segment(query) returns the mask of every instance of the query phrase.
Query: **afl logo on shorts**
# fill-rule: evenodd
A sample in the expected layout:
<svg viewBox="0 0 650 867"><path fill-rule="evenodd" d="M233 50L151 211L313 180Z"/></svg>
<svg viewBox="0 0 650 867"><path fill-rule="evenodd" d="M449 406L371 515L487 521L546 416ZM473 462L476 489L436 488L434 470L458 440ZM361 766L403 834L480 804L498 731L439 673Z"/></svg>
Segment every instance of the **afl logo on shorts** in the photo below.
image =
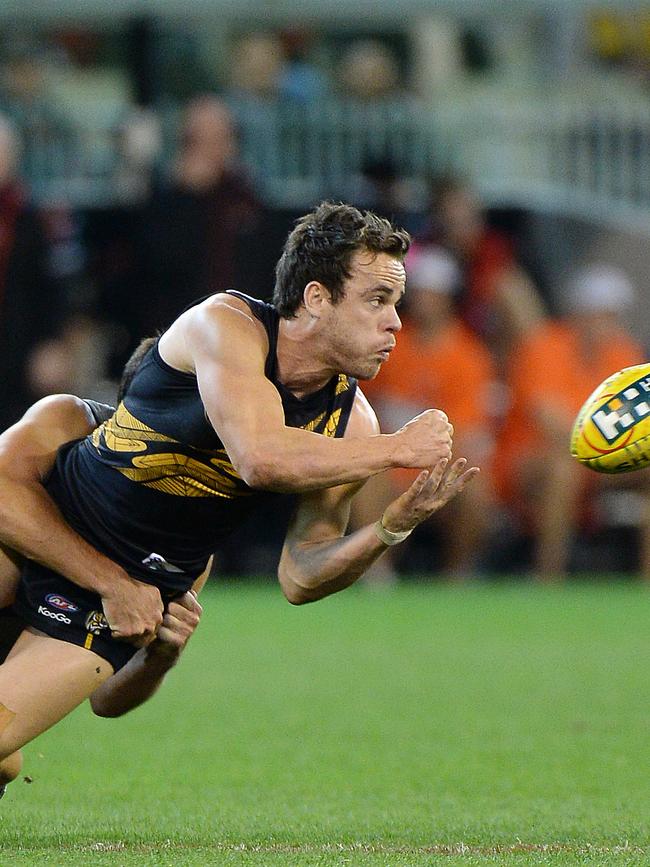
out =
<svg viewBox="0 0 650 867"><path fill-rule="evenodd" d="M99 635L103 629L109 629L109 625L103 613L99 611L91 611L88 615L85 622L86 629L95 635Z"/></svg>
<svg viewBox="0 0 650 867"><path fill-rule="evenodd" d="M45 598L45 602L54 607L69 612L76 612L80 609L68 600L58 594L48 594Z"/></svg>

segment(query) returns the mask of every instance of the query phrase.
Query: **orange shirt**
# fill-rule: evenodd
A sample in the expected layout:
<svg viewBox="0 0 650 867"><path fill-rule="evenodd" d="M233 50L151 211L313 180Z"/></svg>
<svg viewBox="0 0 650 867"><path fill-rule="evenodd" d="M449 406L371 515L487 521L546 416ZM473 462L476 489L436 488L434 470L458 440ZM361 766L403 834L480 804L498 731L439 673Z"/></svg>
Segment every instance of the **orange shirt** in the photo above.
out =
<svg viewBox="0 0 650 867"><path fill-rule="evenodd" d="M486 229L482 235L473 254L467 264L465 281L466 291L460 300L460 312L463 319L477 334L487 338L494 330L494 306L496 302L496 287L504 272L516 264L512 243L506 235L495 229Z"/></svg>
<svg viewBox="0 0 650 867"><path fill-rule="evenodd" d="M606 378L621 368L645 361L641 345L623 330L612 331L607 340L587 360L582 352L575 327L568 322L556 321L543 324L521 343L511 356L508 383L511 393L511 407L507 415L497 444L496 461L497 474L503 482L502 493L508 495L511 476L517 472L517 462L522 454L536 453L543 457L545 446L544 435L535 421L535 408L544 402L551 408L565 415L569 429L581 406L595 388Z"/></svg>
<svg viewBox="0 0 650 867"><path fill-rule="evenodd" d="M362 383L363 390L382 416L382 408L390 404L403 406L406 415L397 426L426 408L439 408L445 412L459 434L472 428L487 428L490 422L488 408L488 391L493 378L493 365L487 349L458 318L452 318L431 340L423 340L412 325L405 321L404 328L397 336L397 345L374 381Z"/></svg>

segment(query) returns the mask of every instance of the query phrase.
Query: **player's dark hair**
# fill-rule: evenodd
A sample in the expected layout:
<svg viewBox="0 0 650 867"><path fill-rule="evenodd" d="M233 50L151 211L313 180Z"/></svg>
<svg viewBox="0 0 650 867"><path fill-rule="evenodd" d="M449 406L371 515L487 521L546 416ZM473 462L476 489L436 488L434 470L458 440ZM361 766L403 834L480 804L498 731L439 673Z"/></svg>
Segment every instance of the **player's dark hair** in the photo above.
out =
<svg viewBox="0 0 650 867"><path fill-rule="evenodd" d="M311 212L299 219L288 237L275 270L276 277L273 302L280 315L286 318L294 317L303 301L304 288L311 281L319 281L329 290L332 303L338 304L344 297L343 283L351 276L350 265L355 251L366 250L374 254L385 253L402 261L410 246L410 235L404 230L393 226L388 220L368 211L363 212L355 207L341 203L324 202Z"/></svg>
<svg viewBox="0 0 650 867"><path fill-rule="evenodd" d="M145 355L158 339L158 336L150 336L142 339L133 352L125 364L118 388L117 399L118 403L122 401Z"/></svg>

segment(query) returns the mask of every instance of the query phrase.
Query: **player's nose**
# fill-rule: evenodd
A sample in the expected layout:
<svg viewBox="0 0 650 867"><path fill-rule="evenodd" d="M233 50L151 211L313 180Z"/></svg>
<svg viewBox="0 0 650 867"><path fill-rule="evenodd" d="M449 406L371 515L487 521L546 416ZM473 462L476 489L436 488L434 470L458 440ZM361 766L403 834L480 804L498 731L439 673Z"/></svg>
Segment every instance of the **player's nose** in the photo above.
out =
<svg viewBox="0 0 650 867"><path fill-rule="evenodd" d="M387 330L396 333L400 331L402 327L402 323L400 318L395 307L390 307L390 314L387 325Z"/></svg>

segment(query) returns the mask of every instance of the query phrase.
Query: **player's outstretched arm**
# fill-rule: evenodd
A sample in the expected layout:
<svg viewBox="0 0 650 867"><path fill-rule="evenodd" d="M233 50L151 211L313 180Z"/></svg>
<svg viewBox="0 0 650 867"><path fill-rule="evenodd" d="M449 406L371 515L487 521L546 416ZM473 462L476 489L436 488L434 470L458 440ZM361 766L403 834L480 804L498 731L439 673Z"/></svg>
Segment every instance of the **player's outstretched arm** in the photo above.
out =
<svg viewBox="0 0 650 867"><path fill-rule="evenodd" d="M359 431L353 436L334 438L287 426L279 392L264 374L268 339L251 315L238 307L242 302L227 296L217 296L184 313L162 337L159 346L163 358L174 367L196 373L199 389L208 416L224 445L234 468L251 487L283 492L301 492L363 480L376 473L392 467L428 467L451 455L452 428L444 412L434 409L425 411L394 434L383 435L378 431Z"/></svg>
<svg viewBox="0 0 650 867"><path fill-rule="evenodd" d="M132 579L122 568L94 549L68 525L41 484L54 462L57 449L64 443L90 433L95 424L85 403L72 395L55 395L38 401L19 422L0 435L0 543L10 551L42 563L60 573L75 583L100 595L108 621L117 637L137 643L146 643L152 640L162 619L162 602L157 588ZM16 569L5 568L0 575L5 597L14 593ZM11 561L3 558L0 565L11 566Z"/></svg>
<svg viewBox="0 0 650 867"><path fill-rule="evenodd" d="M480 472L475 466L466 470L466 460L462 458L449 464L445 458L430 470L422 471L406 491L390 504L376 523L361 528L348 536L344 536L349 516L350 500L361 485L329 490L303 498L287 534L281 557L278 573L283 592L292 605L315 601L350 586L378 559L388 546L407 536L410 531L457 495Z"/></svg>
<svg viewBox="0 0 650 867"><path fill-rule="evenodd" d="M95 715L112 718L120 716L141 705L155 694L164 681L165 676L176 664L199 623L202 612L202 608L195 595L209 573L209 565L204 575L195 582L194 588L170 603L163 617L163 622L154 641L146 647L139 650L126 665L105 681L89 698Z"/></svg>
<svg viewBox="0 0 650 867"><path fill-rule="evenodd" d="M450 464L447 458L442 458L432 468L420 472L409 488L389 505L375 523L361 528L348 536L344 535L348 524L351 500L364 482L335 487L303 495L287 533L280 560L278 575L284 594L292 604L302 604L317 600L350 586L377 560L395 538L406 534L457 495L479 472L478 467L466 468L466 461L462 458ZM379 429L376 416L362 395L351 416L346 437Z"/></svg>

